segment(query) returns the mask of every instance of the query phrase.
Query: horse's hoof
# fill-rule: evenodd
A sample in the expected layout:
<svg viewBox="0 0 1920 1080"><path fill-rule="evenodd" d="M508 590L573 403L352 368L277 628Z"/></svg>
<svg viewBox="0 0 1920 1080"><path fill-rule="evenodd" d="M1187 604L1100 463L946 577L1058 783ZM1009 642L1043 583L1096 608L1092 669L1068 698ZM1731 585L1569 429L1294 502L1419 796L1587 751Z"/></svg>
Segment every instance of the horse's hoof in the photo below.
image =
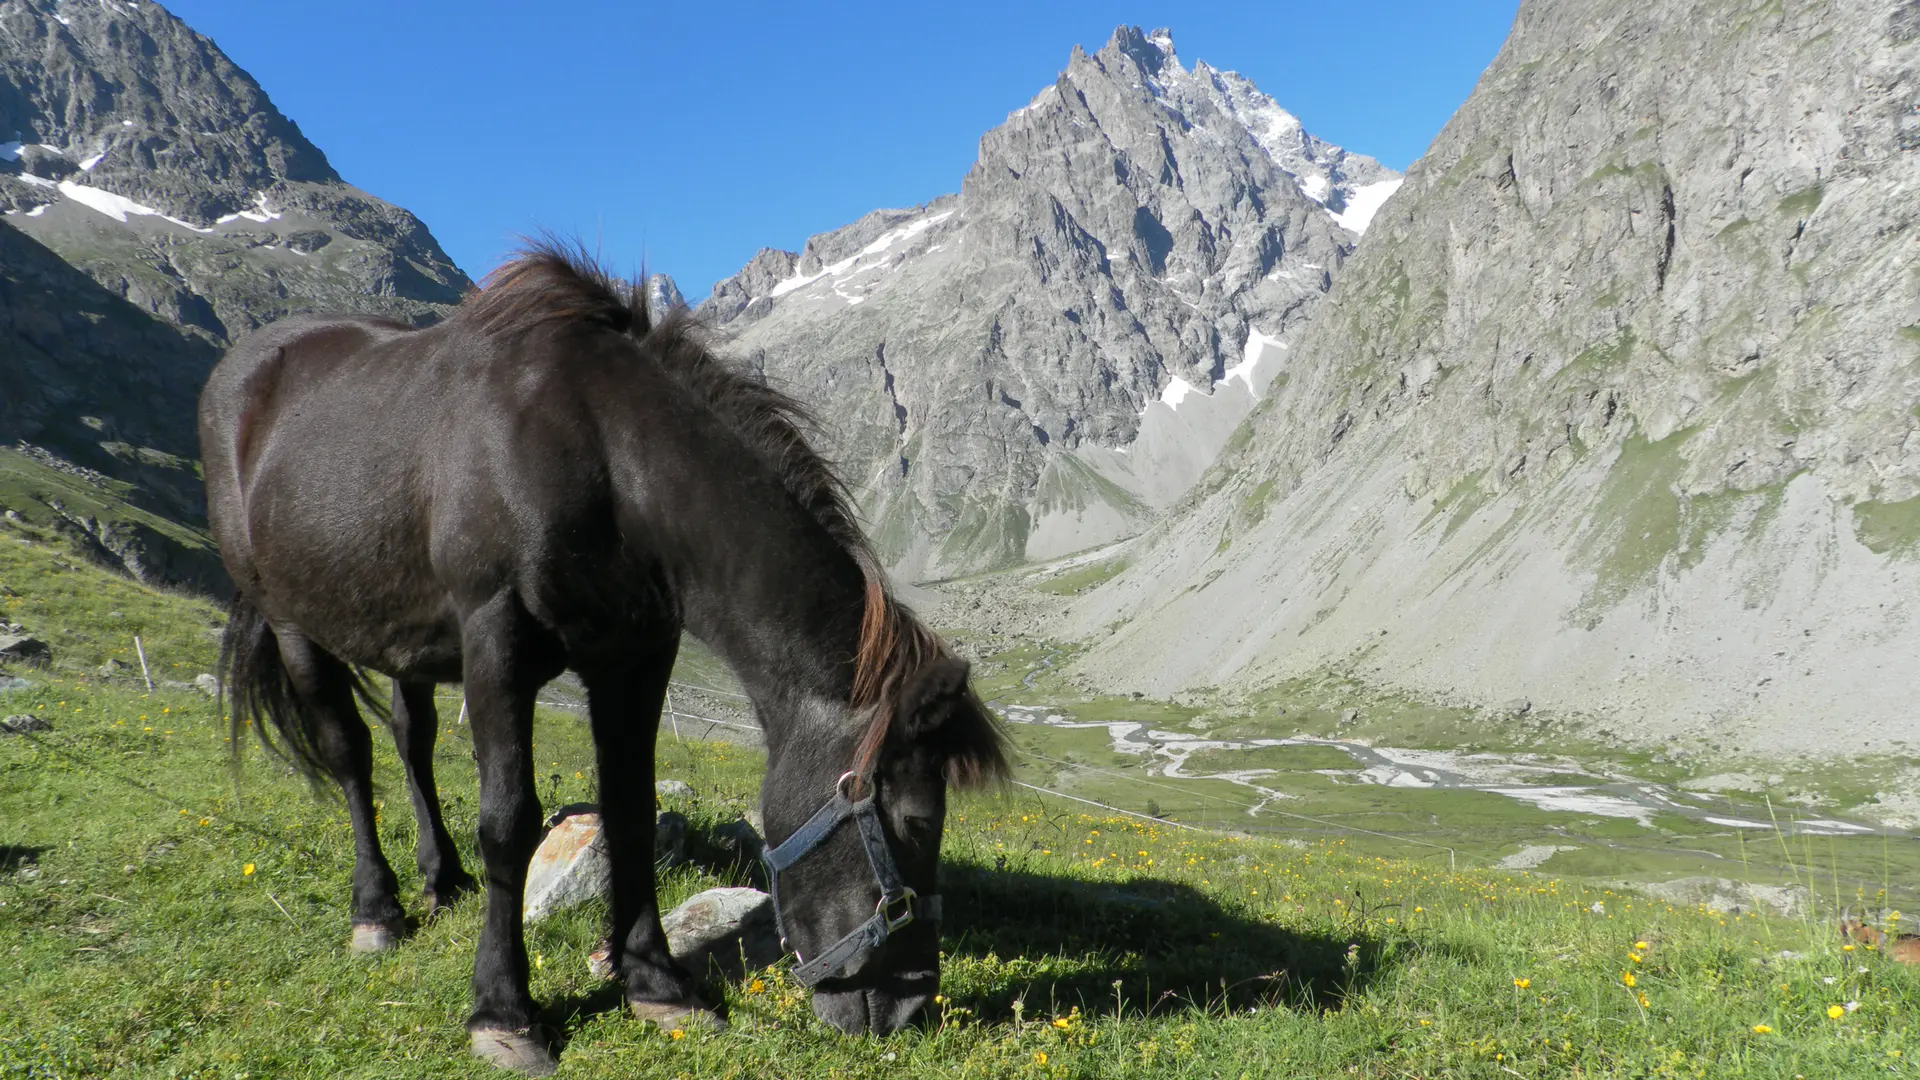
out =
<svg viewBox="0 0 1920 1080"><path fill-rule="evenodd" d="M714 1012L701 1006L682 1003L665 1003L638 1001L627 1002L632 1014L641 1021L655 1024L663 1030L688 1029L703 1029L715 1032L722 1032L728 1029L727 1021Z"/></svg>
<svg viewBox="0 0 1920 1080"><path fill-rule="evenodd" d="M499 1068L511 1070L528 1076L548 1076L557 1069L557 1060L542 1040L536 1039L531 1030L513 1030L493 1028L482 1028L470 1032L470 1049L475 1056Z"/></svg>
<svg viewBox="0 0 1920 1080"><path fill-rule="evenodd" d="M478 887L471 877L462 876L442 881L440 888L430 888L423 891L422 902L429 917L451 909L459 900L476 891Z"/></svg>
<svg viewBox="0 0 1920 1080"><path fill-rule="evenodd" d="M355 923L352 928L351 951L355 954L375 954L394 950L398 947L403 926L396 921L380 923Z"/></svg>

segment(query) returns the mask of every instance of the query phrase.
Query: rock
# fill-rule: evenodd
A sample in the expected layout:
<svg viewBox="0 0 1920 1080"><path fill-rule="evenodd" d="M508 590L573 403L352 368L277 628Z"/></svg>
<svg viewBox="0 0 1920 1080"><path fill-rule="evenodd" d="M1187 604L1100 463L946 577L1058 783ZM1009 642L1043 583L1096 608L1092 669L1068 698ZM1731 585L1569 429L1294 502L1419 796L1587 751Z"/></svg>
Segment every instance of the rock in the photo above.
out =
<svg viewBox="0 0 1920 1080"><path fill-rule="evenodd" d="M43 640L20 634L0 635L0 663L24 664L28 666L45 667L52 663L52 650Z"/></svg>
<svg viewBox="0 0 1920 1080"><path fill-rule="evenodd" d="M25 714L17 714L5 718L0 724L0 734L16 735L34 732L44 732L52 730L52 723L42 718Z"/></svg>
<svg viewBox="0 0 1920 1080"><path fill-rule="evenodd" d="M550 830L532 857L523 899L523 920L530 923L605 894L610 886L610 867L602 835L601 822L598 813L579 813L566 817Z"/></svg>
<svg viewBox="0 0 1920 1080"><path fill-rule="evenodd" d="M0 692L17 691L23 691L31 688L34 684L30 681L23 678L0 675Z"/></svg>
<svg viewBox="0 0 1920 1080"><path fill-rule="evenodd" d="M127 665L116 659L110 658L96 669L96 674L102 677L114 677L126 670Z"/></svg>
<svg viewBox="0 0 1920 1080"><path fill-rule="evenodd" d="M596 897L606 896L610 888L610 867L601 818L594 804L580 803L561 807L548 818L550 829L533 856L523 900L523 919L529 923ZM666 811L656 821L654 849L657 866L672 867L685 862L689 823L683 815Z"/></svg>
<svg viewBox="0 0 1920 1080"><path fill-rule="evenodd" d="M725 887L706 890L681 903L661 919L672 955L697 976L713 966L729 977L776 962L782 954L770 895L754 888Z"/></svg>
<svg viewBox="0 0 1920 1080"><path fill-rule="evenodd" d="M1531 713L1533 707L1531 701L1523 698L1509 700L1502 709L1505 715L1517 719L1522 718Z"/></svg>
<svg viewBox="0 0 1920 1080"><path fill-rule="evenodd" d="M201 673L192 680L193 685L210 697L216 697L220 694L222 687L219 679L211 673Z"/></svg>
<svg viewBox="0 0 1920 1080"><path fill-rule="evenodd" d="M656 823L654 837L655 864L662 868L670 868L686 862L686 849L689 824L686 816L672 811L659 813Z"/></svg>
<svg viewBox="0 0 1920 1080"><path fill-rule="evenodd" d="M674 779L663 779L655 783L656 796L662 798L694 798L694 792L691 786L682 781Z"/></svg>
<svg viewBox="0 0 1920 1080"><path fill-rule="evenodd" d="M711 834L716 844L743 860L750 860L756 864L765 850L765 843L759 832L750 821L737 820L716 826Z"/></svg>
<svg viewBox="0 0 1920 1080"><path fill-rule="evenodd" d="M1800 885L1775 886L1696 875L1664 882L1618 882L1616 887L1630 890L1679 906L1704 906L1710 910L1740 916L1752 909L1782 916L1796 917L1808 910L1811 900L1808 889Z"/></svg>

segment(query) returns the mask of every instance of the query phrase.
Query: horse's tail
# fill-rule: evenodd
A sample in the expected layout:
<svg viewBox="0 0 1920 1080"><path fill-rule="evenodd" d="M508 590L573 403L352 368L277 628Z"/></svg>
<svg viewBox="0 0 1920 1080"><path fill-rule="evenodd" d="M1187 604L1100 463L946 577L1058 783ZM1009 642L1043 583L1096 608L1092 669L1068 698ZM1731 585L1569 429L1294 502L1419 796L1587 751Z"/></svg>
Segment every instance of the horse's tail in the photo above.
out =
<svg viewBox="0 0 1920 1080"><path fill-rule="evenodd" d="M320 712L300 700L283 660L278 639L263 613L242 593L237 593L230 607L228 622L222 638L219 672L222 694L230 697L230 741L236 767L249 727L256 732L263 746L314 782L331 774L320 746L324 719ZM363 673L349 669L353 692L367 708L384 718L387 709L376 696Z"/></svg>

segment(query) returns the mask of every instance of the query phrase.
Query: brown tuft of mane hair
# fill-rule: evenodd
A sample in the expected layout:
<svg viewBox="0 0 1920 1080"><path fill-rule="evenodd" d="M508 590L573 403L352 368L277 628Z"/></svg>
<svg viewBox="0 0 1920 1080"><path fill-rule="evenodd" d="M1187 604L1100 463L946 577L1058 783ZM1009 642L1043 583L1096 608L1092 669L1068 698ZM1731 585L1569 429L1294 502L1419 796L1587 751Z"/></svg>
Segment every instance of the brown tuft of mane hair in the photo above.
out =
<svg viewBox="0 0 1920 1080"><path fill-rule="evenodd" d="M857 563L866 585L849 705L869 717L855 754L854 771L864 774L874 767L895 719L899 695L908 679L929 664L952 656L946 644L889 594L881 566L852 509L851 495L829 461L814 450L806 435L820 427L808 408L755 376L726 364L707 347L703 323L684 309L657 319L647 306L644 279L626 282L610 274L578 243L547 236L533 241L485 278L481 288L467 296L452 317L470 321L491 335L508 336L558 322L586 322L627 335L726 423L773 469L787 491ZM1003 735L970 685L962 689L967 715L947 737L949 780L957 784L976 785L1007 774Z"/></svg>

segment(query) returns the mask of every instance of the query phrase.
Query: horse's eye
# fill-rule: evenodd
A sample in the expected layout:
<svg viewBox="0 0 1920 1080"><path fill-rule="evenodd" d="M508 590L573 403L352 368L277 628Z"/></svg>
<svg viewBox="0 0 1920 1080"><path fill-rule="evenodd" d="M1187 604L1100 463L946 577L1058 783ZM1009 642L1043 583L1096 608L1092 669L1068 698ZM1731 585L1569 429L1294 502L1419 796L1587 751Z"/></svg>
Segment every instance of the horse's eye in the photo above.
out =
<svg viewBox="0 0 1920 1080"><path fill-rule="evenodd" d="M929 839L935 835L937 826L936 821L930 817L916 816L909 815L904 820L905 829L908 838L917 842L921 842Z"/></svg>

